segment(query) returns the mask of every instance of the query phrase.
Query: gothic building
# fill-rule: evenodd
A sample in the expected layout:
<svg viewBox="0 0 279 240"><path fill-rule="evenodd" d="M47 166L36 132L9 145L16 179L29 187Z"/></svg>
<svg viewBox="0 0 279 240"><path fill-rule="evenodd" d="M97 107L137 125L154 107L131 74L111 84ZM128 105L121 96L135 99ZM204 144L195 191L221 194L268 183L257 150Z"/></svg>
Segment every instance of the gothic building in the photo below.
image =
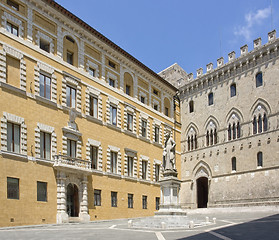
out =
<svg viewBox="0 0 279 240"><path fill-rule="evenodd" d="M241 47L240 56L236 58L235 52L229 53L227 64L223 58L217 59L217 68L213 70L213 63L206 65L206 74L201 67L197 72L197 77L193 80L193 74L188 74L187 78L183 80L183 86L179 89L181 104L181 119L182 123L181 142L182 153L181 160L181 177L183 181L180 196L182 205L186 208L243 206L277 204L279 200L279 185L278 181L279 167L279 102L276 92L279 88L278 76L279 72L279 56L278 41L275 30L268 34L268 43L262 45L260 37L254 41L254 49L248 53L248 45Z"/></svg>

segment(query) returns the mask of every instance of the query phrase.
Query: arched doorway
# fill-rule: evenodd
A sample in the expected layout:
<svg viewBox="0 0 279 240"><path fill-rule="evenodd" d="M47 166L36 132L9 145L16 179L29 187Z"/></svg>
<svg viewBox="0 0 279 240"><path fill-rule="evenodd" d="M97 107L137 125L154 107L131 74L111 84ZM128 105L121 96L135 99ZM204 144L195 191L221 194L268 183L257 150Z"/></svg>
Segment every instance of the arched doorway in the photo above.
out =
<svg viewBox="0 0 279 240"><path fill-rule="evenodd" d="M206 177L201 177L197 179L197 207L200 208L207 208L208 198L208 178Z"/></svg>
<svg viewBox="0 0 279 240"><path fill-rule="evenodd" d="M67 187L67 212L70 218L71 217L78 217L79 215L79 200L78 187L74 184L69 183Z"/></svg>

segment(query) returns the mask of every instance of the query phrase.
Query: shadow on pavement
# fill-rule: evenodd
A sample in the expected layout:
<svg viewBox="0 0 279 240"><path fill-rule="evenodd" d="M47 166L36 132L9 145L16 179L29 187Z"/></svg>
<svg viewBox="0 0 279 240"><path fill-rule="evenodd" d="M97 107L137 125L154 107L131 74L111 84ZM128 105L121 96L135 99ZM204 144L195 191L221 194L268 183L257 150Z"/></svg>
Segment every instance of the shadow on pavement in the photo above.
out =
<svg viewBox="0 0 279 240"><path fill-rule="evenodd" d="M176 239L179 240L185 240L183 239L192 240L210 240L223 239L230 240L228 239L237 240L275 240L279 240L279 214L274 215L243 223L210 231L214 233L207 232L195 235L190 237ZM223 236L222 238L215 236L219 234Z"/></svg>

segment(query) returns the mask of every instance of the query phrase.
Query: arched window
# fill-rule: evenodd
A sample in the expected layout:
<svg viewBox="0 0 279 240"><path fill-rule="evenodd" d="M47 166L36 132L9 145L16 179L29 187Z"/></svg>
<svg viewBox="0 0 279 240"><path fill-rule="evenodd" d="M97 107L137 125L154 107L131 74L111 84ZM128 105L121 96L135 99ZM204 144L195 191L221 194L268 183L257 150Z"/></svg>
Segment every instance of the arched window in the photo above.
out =
<svg viewBox="0 0 279 240"><path fill-rule="evenodd" d="M194 112L194 102L192 99L189 103L189 111L190 113Z"/></svg>
<svg viewBox="0 0 279 240"><path fill-rule="evenodd" d="M191 127L187 134L187 139L188 151L191 151L197 149L197 131L192 127Z"/></svg>
<svg viewBox="0 0 279 240"><path fill-rule="evenodd" d="M262 131L262 120L261 115L259 115L258 120L258 133L261 133Z"/></svg>
<svg viewBox="0 0 279 240"><path fill-rule="evenodd" d="M253 134L257 134L257 121L256 116L254 116L253 123Z"/></svg>
<svg viewBox="0 0 279 240"><path fill-rule="evenodd" d="M208 105L213 105L213 93L209 93L208 96Z"/></svg>
<svg viewBox="0 0 279 240"><path fill-rule="evenodd" d="M206 145L209 146L209 131L207 131L206 138Z"/></svg>
<svg viewBox="0 0 279 240"><path fill-rule="evenodd" d="M254 117L252 122L253 124L253 134L255 134L265 132L268 130L268 119L267 114L265 109L266 108L261 105L258 105L254 113Z"/></svg>
<svg viewBox="0 0 279 240"><path fill-rule="evenodd" d="M234 82L232 85L231 83L230 89L230 93L231 97L236 96L236 85Z"/></svg>
<svg viewBox="0 0 279 240"><path fill-rule="evenodd" d="M263 85L262 72L260 72L256 74L256 87L259 87Z"/></svg>
<svg viewBox="0 0 279 240"><path fill-rule="evenodd" d="M240 123L238 121L237 126L237 138L240 138L240 131L241 133Z"/></svg>
<svg viewBox="0 0 279 240"><path fill-rule="evenodd" d="M233 139L236 139L236 127L234 122L233 125L232 129L233 135Z"/></svg>
<svg viewBox="0 0 279 240"><path fill-rule="evenodd" d="M210 135L210 145L213 145L213 130L211 128Z"/></svg>
<svg viewBox="0 0 279 240"><path fill-rule="evenodd" d="M268 127L268 123L266 114L264 114L263 121L263 130L264 132L267 131Z"/></svg>
<svg viewBox="0 0 279 240"><path fill-rule="evenodd" d="M230 142L231 138L231 124L229 124L228 131L228 139Z"/></svg>
<svg viewBox="0 0 279 240"><path fill-rule="evenodd" d="M236 171L236 157L232 157L231 161L232 165L232 171Z"/></svg>
<svg viewBox="0 0 279 240"><path fill-rule="evenodd" d="M78 46L76 42L71 36L67 35L66 35L63 40L63 59L68 63L77 67L78 65Z"/></svg>
<svg viewBox="0 0 279 240"><path fill-rule="evenodd" d="M262 167L263 165L263 153L262 152L258 152L257 155L257 165L258 167Z"/></svg>
<svg viewBox="0 0 279 240"><path fill-rule="evenodd" d="M188 142L187 140L188 146L188 150L189 152L191 148L190 147L191 143L190 142L190 136L188 136Z"/></svg>
<svg viewBox="0 0 279 240"><path fill-rule="evenodd" d="M214 133L214 144L217 144L217 130L215 128Z"/></svg>
<svg viewBox="0 0 279 240"><path fill-rule="evenodd" d="M191 150L195 149L194 148L194 145L193 147L194 143L194 139L192 134L191 139Z"/></svg>

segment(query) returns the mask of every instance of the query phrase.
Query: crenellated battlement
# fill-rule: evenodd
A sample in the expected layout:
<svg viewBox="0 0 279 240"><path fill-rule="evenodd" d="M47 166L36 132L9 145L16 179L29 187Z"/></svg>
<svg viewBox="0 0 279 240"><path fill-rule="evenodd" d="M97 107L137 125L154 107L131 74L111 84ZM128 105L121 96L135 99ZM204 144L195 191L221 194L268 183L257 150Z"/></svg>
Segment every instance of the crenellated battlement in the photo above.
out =
<svg viewBox="0 0 279 240"><path fill-rule="evenodd" d="M262 45L262 39L258 38L253 41L253 45L254 49L249 52L248 49L248 45L246 44L240 48L240 56L236 57L235 51L228 53L228 61L226 64L224 61L224 57L217 58L217 67L214 69L212 61L206 65L206 71L204 74L202 67L196 70L196 79L193 73L189 73L185 79L184 78L184 83L182 88L187 88L187 86L196 80L206 78L210 79L214 76L211 75L224 75L224 72L234 70L237 68L256 60L256 58L261 57L266 54L270 54L271 49L276 52L278 47L276 43L276 29L268 33L268 42L264 45Z"/></svg>

